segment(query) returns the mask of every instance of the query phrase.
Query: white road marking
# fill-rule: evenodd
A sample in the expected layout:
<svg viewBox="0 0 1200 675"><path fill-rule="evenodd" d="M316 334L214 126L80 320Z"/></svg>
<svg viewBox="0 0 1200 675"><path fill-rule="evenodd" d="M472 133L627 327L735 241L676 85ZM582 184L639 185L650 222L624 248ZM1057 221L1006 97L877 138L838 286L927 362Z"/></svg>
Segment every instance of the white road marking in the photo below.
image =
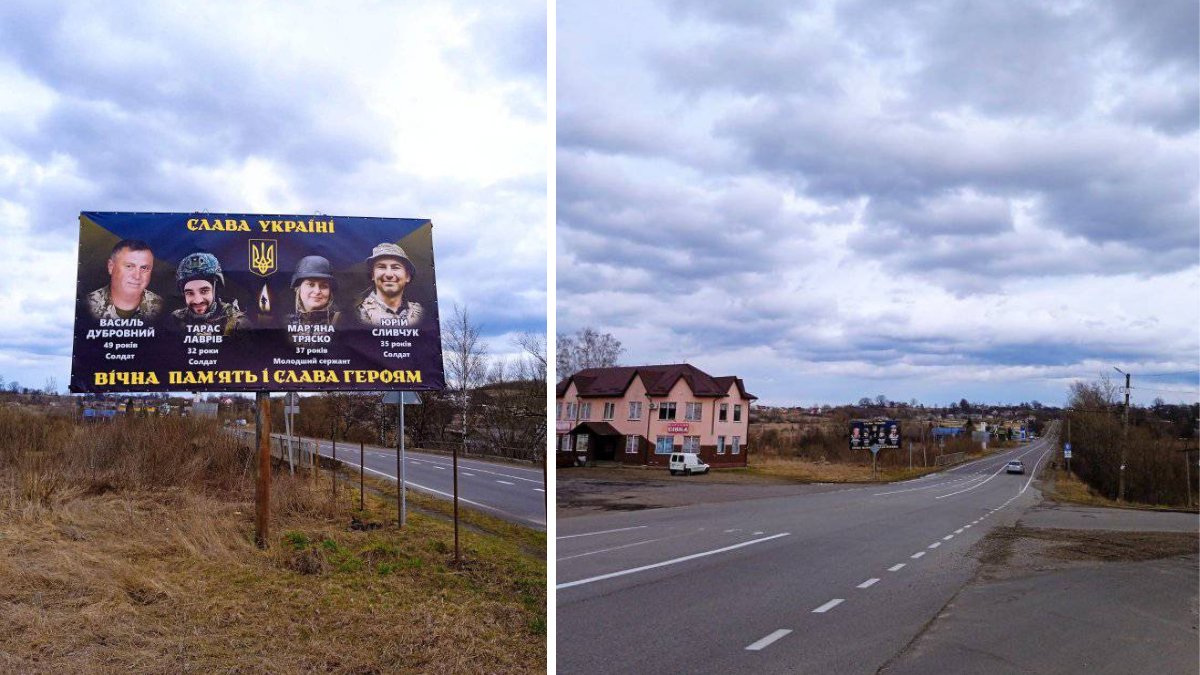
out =
<svg viewBox="0 0 1200 675"><path fill-rule="evenodd" d="M763 535L765 533L762 531L757 531L752 533L753 536Z"/></svg>
<svg viewBox="0 0 1200 675"><path fill-rule="evenodd" d="M464 476L470 477L474 477L474 474L463 471L463 472L460 473Z"/></svg>
<svg viewBox="0 0 1200 675"><path fill-rule="evenodd" d="M938 548L941 544L943 542L936 542L928 546L929 549L934 549Z"/></svg>
<svg viewBox="0 0 1200 675"><path fill-rule="evenodd" d="M740 531L740 530L736 528L734 529L728 529L723 532L725 533L731 533L735 532Z"/></svg>
<svg viewBox="0 0 1200 675"><path fill-rule="evenodd" d="M647 528L647 525L637 526L599 531L561 536L557 536L555 540L560 540L604 534Z"/></svg>
<svg viewBox="0 0 1200 675"><path fill-rule="evenodd" d="M877 578L872 578L858 585L857 588L864 589L868 588L881 580Z"/></svg>
<svg viewBox="0 0 1200 675"><path fill-rule="evenodd" d="M555 589L563 589L636 573L676 564L737 549L790 535L790 533L781 533L770 536L716 549L656 563L596 576L575 581L557 584Z"/></svg>
<svg viewBox="0 0 1200 675"><path fill-rule="evenodd" d="M434 468L441 470L446 470L446 468L441 466L434 465Z"/></svg>
<svg viewBox="0 0 1200 675"><path fill-rule="evenodd" d="M544 489L540 488L534 488L535 491L542 492L544 493L545 491Z"/></svg>
<svg viewBox="0 0 1200 675"><path fill-rule="evenodd" d="M557 561L561 561L603 553L628 548L658 541L662 541L662 538L658 539L646 540L623 545L588 552L569 556L560 557L555 560Z"/></svg>
<svg viewBox="0 0 1200 675"><path fill-rule="evenodd" d="M1051 448L1048 448L1044 454L1040 457L1034 467L1033 471L1031 471L1030 476L1025 485L1022 489L1019 494L1023 494L1027 490L1031 483L1037 470L1038 466L1048 453L1050 452Z"/></svg>
<svg viewBox="0 0 1200 675"><path fill-rule="evenodd" d="M833 599L817 608L811 611L814 613L823 613L827 612L831 609L844 602L844 599Z"/></svg>
<svg viewBox="0 0 1200 675"><path fill-rule="evenodd" d="M758 651L763 649L783 637L793 632L787 629L779 629L759 640L747 646L745 650Z"/></svg>
<svg viewBox="0 0 1200 675"><path fill-rule="evenodd" d="M921 557L925 555L926 551L921 551L909 556L913 559L916 559Z"/></svg>
<svg viewBox="0 0 1200 675"><path fill-rule="evenodd" d="M947 541L953 538L955 536L952 534L944 537L943 536L943 541Z"/></svg>
<svg viewBox="0 0 1200 675"><path fill-rule="evenodd" d="M907 565L903 563L900 563L888 568L888 571L893 572L899 571L901 569Z"/></svg>
<svg viewBox="0 0 1200 675"><path fill-rule="evenodd" d="M969 529L974 525L972 524L966 524L963 529Z"/></svg>
<svg viewBox="0 0 1200 675"><path fill-rule="evenodd" d="M955 532L955 534L961 534L967 526L968 527L970 526L968 525L958 529Z"/></svg>
<svg viewBox="0 0 1200 675"><path fill-rule="evenodd" d="M501 484L510 485L515 485L515 484L509 481L499 480L494 481Z"/></svg>

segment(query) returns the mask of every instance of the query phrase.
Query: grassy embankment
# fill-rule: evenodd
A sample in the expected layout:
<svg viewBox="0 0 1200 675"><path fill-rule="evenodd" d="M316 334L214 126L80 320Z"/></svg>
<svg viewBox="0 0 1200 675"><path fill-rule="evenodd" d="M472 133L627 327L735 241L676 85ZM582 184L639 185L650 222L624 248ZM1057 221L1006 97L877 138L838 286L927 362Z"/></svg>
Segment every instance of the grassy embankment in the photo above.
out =
<svg viewBox="0 0 1200 675"><path fill-rule="evenodd" d="M185 672L282 673L307 672L345 673L544 672L546 614L544 534L539 555L531 553L539 539L510 540L473 529L463 532L463 564L454 565L450 526L443 519L413 512L403 533L394 528L394 505L369 493L365 513L357 512L357 492L341 489L335 505L327 487L277 474L274 480L271 547L261 551L253 545L253 478L250 450L241 442L210 427L181 420L140 420L83 429L67 421L0 409L0 672L41 673ZM350 527L354 515L370 525L361 531Z"/></svg>

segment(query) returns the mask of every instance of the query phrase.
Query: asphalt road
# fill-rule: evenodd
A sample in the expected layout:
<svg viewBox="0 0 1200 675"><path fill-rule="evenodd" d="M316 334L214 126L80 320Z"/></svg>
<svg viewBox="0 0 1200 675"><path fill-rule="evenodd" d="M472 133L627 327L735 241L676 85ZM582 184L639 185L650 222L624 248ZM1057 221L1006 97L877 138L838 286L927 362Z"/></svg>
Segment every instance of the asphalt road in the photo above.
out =
<svg viewBox="0 0 1200 675"><path fill-rule="evenodd" d="M459 458L459 500L461 506L477 509L513 522L544 530L546 526L543 476L541 468L505 462ZM417 490L449 500L453 494L452 457L406 450L405 475L408 488ZM366 445L364 462L366 474L392 481L397 481L396 449ZM359 466L359 445L339 441L337 448L337 459L355 472ZM321 440L319 452L322 456L333 457L332 442ZM273 450L278 453L277 440ZM305 438L306 443L315 440Z"/></svg>
<svg viewBox="0 0 1200 675"><path fill-rule="evenodd" d="M976 563L965 553L993 527L1012 524L1040 498L1030 486L1035 468L1043 467L1053 447L1047 437L997 455L904 483L854 487L804 495L560 519L557 537L557 670L561 673L874 673L908 644L972 577ZM1027 475L1006 475L1005 463L1018 457L1027 464Z"/></svg>

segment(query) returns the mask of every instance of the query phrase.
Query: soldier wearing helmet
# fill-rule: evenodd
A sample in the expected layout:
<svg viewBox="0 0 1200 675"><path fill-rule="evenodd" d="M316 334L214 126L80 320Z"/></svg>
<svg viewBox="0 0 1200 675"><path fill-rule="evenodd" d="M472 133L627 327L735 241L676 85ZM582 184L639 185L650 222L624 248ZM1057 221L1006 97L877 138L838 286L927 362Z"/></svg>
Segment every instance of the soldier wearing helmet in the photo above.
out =
<svg viewBox="0 0 1200 675"><path fill-rule="evenodd" d="M321 324L336 326L341 316L340 310L333 301L332 294L336 289L336 281L332 273L331 263L324 257L314 255L305 257L298 262L291 281L291 286L295 293L295 313L288 318L288 325L308 325Z"/></svg>
<svg viewBox="0 0 1200 675"><path fill-rule="evenodd" d="M405 297L405 290L415 277L415 268L403 249L396 244L384 242L374 247L372 254L366 261L373 285L355 307L358 320L366 324L384 325L416 326L421 323L424 312L420 304Z"/></svg>
<svg viewBox="0 0 1200 675"><path fill-rule="evenodd" d="M228 335L236 331L250 327L250 320L239 308L236 301L224 302L219 297L225 283L223 273L216 257L208 253L193 253L184 257L178 266L176 278L178 291L183 295L186 307L176 310L172 314L186 330L187 325L202 325L217 326L220 333Z"/></svg>
<svg viewBox="0 0 1200 675"><path fill-rule="evenodd" d="M148 289L155 257L148 244L140 240L126 239L117 243L112 250L106 266L111 279L109 284L88 294L86 301L90 312L95 319L129 319L136 318L153 322L162 311L162 297Z"/></svg>

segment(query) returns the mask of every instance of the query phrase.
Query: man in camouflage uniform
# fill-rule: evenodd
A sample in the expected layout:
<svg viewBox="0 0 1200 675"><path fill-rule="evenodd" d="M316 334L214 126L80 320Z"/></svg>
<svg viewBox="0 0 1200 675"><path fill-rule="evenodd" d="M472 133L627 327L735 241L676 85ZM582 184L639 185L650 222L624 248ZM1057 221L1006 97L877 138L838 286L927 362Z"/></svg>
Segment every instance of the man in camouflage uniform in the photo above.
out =
<svg viewBox="0 0 1200 675"><path fill-rule="evenodd" d="M109 284L88 294L85 301L91 314L95 319L127 319L136 318L148 321L154 321L162 311L163 302L161 297L148 289L154 262L154 257L149 245L140 240L127 239L115 244L106 265L111 278Z"/></svg>
<svg viewBox="0 0 1200 675"><path fill-rule="evenodd" d="M177 286L187 306L171 313L173 317L178 320L182 329L187 331L187 325L220 325L219 332L225 335L251 327L250 319L239 308L236 300L221 302L220 294L224 286L223 272L215 256L208 253L194 253L184 257L177 270Z"/></svg>
<svg viewBox="0 0 1200 675"><path fill-rule="evenodd" d="M393 243L381 243L375 247L367 262L373 288L355 307L357 317L362 323L376 325L384 324L414 327L419 325L423 318L423 308L419 303L404 298L405 288L415 279L415 269L411 261L401 247Z"/></svg>

